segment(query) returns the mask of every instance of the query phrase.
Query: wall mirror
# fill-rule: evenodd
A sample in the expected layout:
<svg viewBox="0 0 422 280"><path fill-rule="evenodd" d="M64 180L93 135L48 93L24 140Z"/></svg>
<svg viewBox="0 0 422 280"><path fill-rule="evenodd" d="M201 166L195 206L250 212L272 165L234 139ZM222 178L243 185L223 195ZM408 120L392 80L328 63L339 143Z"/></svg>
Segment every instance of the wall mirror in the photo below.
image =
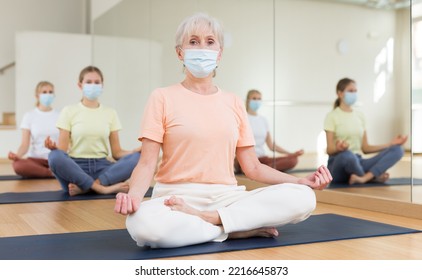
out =
<svg viewBox="0 0 422 280"><path fill-rule="evenodd" d="M411 56L412 60L412 173L413 177L412 200L415 203L422 204L422 188L420 180L422 177L422 42L422 4L419 0L417 3L413 3L411 11L412 13L412 18L411 22L412 26L411 30L412 34L412 52Z"/></svg>

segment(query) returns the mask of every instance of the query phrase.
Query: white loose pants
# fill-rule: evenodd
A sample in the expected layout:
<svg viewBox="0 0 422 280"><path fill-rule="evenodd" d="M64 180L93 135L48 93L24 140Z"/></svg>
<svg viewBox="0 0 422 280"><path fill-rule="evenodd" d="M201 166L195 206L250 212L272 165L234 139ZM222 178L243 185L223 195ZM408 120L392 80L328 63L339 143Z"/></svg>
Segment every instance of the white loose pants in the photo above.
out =
<svg viewBox="0 0 422 280"><path fill-rule="evenodd" d="M244 186L236 186L212 184L166 184L156 183L151 200L142 202L138 210L127 217L126 224L129 233L139 246L149 246L155 248L177 247L196 244L211 241L224 241L230 232L246 231L263 227L281 226L290 223L297 223L308 218L317 205L314 191L308 186L290 183L275 185L250 191L246 191ZM164 205L164 200L173 195L182 198L188 205L202 211L218 211L222 222L220 226L213 225L196 216L173 210Z"/></svg>

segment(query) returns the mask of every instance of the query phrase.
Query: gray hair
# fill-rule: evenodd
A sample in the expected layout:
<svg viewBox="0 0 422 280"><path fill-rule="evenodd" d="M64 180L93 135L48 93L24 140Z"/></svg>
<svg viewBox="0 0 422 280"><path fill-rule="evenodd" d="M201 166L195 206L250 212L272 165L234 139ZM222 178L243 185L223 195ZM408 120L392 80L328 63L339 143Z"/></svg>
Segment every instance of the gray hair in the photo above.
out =
<svg viewBox="0 0 422 280"><path fill-rule="evenodd" d="M206 14L202 13L197 13L187 18L182 21L182 22L179 26L176 32L176 47L182 46L183 40L189 36L196 31L201 30L211 30L218 40L219 43L222 49L224 45L224 38L223 29L221 25L217 19L211 17Z"/></svg>

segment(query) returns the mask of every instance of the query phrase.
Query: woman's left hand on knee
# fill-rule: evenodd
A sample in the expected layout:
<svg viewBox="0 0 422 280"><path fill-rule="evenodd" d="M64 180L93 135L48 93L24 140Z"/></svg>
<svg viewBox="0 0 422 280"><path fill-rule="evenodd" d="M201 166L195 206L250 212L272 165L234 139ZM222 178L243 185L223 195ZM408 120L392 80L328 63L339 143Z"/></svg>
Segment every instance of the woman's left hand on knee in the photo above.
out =
<svg viewBox="0 0 422 280"><path fill-rule="evenodd" d="M313 173L304 178L299 179L299 183L307 185L312 188L315 189L321 190L325 188L333 179L331 174L327 167L323 165L322 165Z"/></svg>
<svg viewBox="0 0 422 280"><path fill-rule="evenodd" d="M114 210L115 212L120 214L125 215L131 214L137 211L139 207L141 202L139 197L133 197L130 195L126 193L118 193L116 196L116 201Z"/></svg>

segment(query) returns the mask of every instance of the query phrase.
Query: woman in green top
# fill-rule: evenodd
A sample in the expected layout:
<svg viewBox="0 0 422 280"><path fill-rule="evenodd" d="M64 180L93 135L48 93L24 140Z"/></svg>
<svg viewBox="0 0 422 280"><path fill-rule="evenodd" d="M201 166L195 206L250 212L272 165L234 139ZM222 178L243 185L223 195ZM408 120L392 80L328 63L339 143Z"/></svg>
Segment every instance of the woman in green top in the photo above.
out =
<svg viewBox="0 0 422 280"><path fill-rule="evenodd" d="M327 166L333 177L333 182L354 184L361 183L365 183L371 181L384 182L389 179L389 175L386 171L401 159L404 152L402 146L407 141L407 136L397 136L389 143L382 145L371 145L368 143L365 119L362 113L353 109L352 106L356 101L357 97L357 90L355 81L345 77L338 82L336 90L338 98L335 100L334 109L326 117L324 124L324 129L326 133L327 145L327 152L329 157ZM369 158L362 158L362 154L379 153L373 157Z"/></svg>

